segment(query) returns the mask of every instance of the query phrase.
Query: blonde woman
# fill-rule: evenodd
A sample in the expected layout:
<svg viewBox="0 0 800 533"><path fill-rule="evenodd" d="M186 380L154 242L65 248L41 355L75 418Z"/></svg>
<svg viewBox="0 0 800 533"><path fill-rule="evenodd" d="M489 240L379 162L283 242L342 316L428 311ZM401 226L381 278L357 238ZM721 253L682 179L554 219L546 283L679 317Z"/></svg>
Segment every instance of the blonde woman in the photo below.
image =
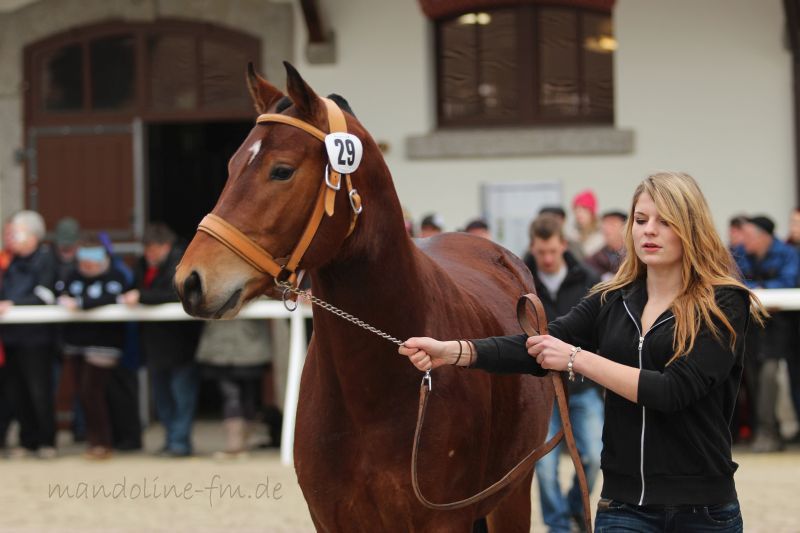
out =
<svg viewBox="0 0 800 533"><path fill-rule="evenodd" d="M737 466L731 458L731 437L728 427L742 375L745 333L751 322L763 323L766 313L757 298L738 280L733 260L714 228L707 203L694 178L684 173L662 172L648 177L636 188L625 230L627 255L616 276L600 284L568 314L550 323L550 335L527 338L523 335L470 341L475 349L475 360L460 363L493 372L525 372L540 375L546 370L569 371L571 379L577 373L607 388L602 458L603 488L595 522L597 531L743 531L743 524L733 477ZM421 371L456 362L458 342L412 337L400 349Z"/></svg>

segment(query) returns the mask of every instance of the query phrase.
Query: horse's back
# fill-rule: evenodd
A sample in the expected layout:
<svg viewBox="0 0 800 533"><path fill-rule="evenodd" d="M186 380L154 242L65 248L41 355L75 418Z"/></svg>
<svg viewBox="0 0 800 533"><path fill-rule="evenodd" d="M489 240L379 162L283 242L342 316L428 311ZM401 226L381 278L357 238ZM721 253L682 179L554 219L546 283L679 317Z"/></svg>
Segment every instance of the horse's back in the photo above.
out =
<svg viewBox="0 0 800 533"><path fill-rule="evenodd" d="M523 294L534 291L533 280L529 269L520 259L504 247L487 239L463 233L447 233L428 238L414 240L419 249L430 258L435 266L433 275L439 277L439 285L447 285L450 280L456 286L458 291L478 304L501 322L503 331L494 331L483 334L496 334L510 333L509 326L514 331L518 331L514 313L516 299Z"/></svg>

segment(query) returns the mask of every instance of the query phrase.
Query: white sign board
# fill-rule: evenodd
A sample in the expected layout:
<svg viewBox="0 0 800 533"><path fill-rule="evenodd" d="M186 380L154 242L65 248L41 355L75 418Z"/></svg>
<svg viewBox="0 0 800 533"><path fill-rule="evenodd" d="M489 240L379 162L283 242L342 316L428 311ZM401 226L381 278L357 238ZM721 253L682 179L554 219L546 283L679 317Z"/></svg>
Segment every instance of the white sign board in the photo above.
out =
<svg viewBox="0 0 800 533"><path fill-rule="evenodd" d="M541 182L500 183L484 184L482 188L482 212L489 226L494 240L521 257L527 252L529 243L528 232L530 224L542 207L562 206L562 198L561 183L556 181Z"/></svg>

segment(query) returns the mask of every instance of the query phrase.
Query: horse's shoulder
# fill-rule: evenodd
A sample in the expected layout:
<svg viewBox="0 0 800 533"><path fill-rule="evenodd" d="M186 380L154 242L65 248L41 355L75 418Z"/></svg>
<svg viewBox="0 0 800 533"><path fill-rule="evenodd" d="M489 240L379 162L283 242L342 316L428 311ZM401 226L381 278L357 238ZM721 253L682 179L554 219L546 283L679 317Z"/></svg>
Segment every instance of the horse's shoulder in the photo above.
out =
<svg viewBox="0 0 800 533"><path fill-rule="evenodd" d="M519 258L502 246L490 240L465 233L453 233L441 234L436 236L424 239L415 239L415 242L421 251L435 263L449 274L458 278L472 277L468 273L480 276L505 270L526 287L530 279L530 271Z"/></svg>

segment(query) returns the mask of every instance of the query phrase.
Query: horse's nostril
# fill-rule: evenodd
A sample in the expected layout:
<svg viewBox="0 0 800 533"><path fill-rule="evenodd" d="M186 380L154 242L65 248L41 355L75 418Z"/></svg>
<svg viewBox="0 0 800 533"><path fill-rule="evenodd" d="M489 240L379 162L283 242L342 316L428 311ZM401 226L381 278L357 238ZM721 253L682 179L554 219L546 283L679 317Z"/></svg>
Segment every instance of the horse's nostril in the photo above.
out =
<svg viewBox="0 0 800 533"><path fill-rule="evenodd" d="M202 285L200 277L196 271L194 271L184 280L183 289L184 300L190 304L191 308L195 308L201 299L202 293Z"/></svg>

